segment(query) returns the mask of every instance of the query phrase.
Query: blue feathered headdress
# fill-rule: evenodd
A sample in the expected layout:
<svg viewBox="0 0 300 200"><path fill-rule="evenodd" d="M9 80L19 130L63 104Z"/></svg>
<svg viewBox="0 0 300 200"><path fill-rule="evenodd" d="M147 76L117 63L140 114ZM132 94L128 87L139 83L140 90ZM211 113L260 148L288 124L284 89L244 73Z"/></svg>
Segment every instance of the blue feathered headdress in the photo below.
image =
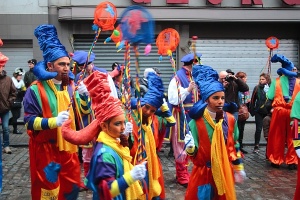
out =
<svg viewBox="0 0 300 200"><path fill-rule="evenodd" d="M288 59L284 56L282 55L276 54L272 56L271 61L273 63L280 62L282 64L282 68L280 68L277 70L277 74L281 76L282 75L284 75L290 77L297 77L297 73L296 72L292 72L293 67L294 69L294 64Z"/></svg>
<svg viewBox="0 0 300 200"><path fill-rule="evenodd" d="M210 67L211 66L199 65L195 65L192 70L192 75L194 79L200 90L201 98L201 100L194 104L189 113L189 115L192 119L196 119L202 116L205 108L206 108L207 104L205 101L213 94L220 91L224 91L224 88L222 84L218 80L219 77L217 71Z"/></svg>
<svg viewBox="0 0 300 200"><path fill-rule="evenodd" d="M156 74L152 72L151 71L148 75L148 90L147 92L141 100L141 104L142 106L146 104L152 105L153 106L158 109L160 108L163 103L164 93L164 89L162 79ZM132 98L131 101L131 107L134 109L136 109L137 105L137 100L136 98Z"/></svg>
<svg viewBox="0 0 300 200"><path fill-rule="evenodd" d="M58 38L57 33L55 26L51 25L40 25L35 29L34 34L36 37L38 41L40 48L43 52L43 56L44 60L43 62L40 62L35 66L33 71L35 75L40 80L46 80L51 79L57 76L57 72L50 72L46 71L47 65L48 62L52 62L62 57L69 57L68 53L65 48L60 42Z"/></svg>
<svg viewBox="0 0 300 200"><path fill-rule="evenodd" d="M160 77L156 74L152 72L151 71L148 75L148 90L147 92L141 100L141 105L148 104L153 106L157 108L157 109L160 108L163 103L164 91L163 83L161 77Z"/></svg>

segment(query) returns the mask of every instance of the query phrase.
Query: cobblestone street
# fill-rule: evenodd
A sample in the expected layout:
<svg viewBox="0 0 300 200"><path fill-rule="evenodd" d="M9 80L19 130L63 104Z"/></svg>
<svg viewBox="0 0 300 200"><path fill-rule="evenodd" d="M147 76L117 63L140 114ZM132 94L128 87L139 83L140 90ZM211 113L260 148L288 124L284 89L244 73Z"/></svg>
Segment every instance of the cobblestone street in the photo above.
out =
<svg viewBox="0 0 300 200"><path fill-rule="evenodd" d="M236 185L237 198L240 200L291 200L293 197L296 185L296 170L288 170L287 166L283 165L278 169L272 168L269 163L265 158L265 146L261 146L259 154L252 153L253 146L248 145L245 148L249 153L245 155L244 161L245 165L245 170L247 174L247 178L244 184ZM3 191L0 197L1 200L31 200L30 189L29 159L28 152L28 136L23 129L24 134L20 135L11 134L10 140L12 146L12 154L3 154ZM169 149L166 144L160 153L159 153L163 166L165 180L166 194L167 200L184 200L185 188L175 182L175 172L174 157L168 157ZM81 200L91 200L91 192L81 192L78 199ZM250 127L254 125L249 124L246 131L250 132ZM192 169L192 164L190 164L189 169Z"/></svg>

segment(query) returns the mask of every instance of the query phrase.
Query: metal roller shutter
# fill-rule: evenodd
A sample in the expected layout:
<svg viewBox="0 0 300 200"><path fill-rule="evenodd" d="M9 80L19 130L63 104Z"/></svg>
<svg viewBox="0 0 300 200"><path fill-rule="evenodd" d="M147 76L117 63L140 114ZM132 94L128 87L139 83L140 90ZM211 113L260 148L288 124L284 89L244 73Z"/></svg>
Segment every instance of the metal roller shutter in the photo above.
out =
<svg viewBox="0 0 300 200"><path fill-rule="evenodd" d="M157 48L154 42L152 45L152 49L149 55L147 56L144 55L144 49L146 45L143 44L139 45L139 66L140 70L139 77L142 77L144 72L145 68L149 68L156 67L160 70L162 79L163 80L165 92L167 92L168 85L172 76L173 72L169 59L167 57L163 57L163 59L159 64L159 56L157 53ZM94 62L95 66L106 69L107 71L111 71L111 66L113 62L117 62L123 64L124 64L124 49L117 53L115 45L112 41L104 45L104 40L110 35L100 35L96 44L93 51L95 53L96 57ZM74 35L74 50L80 50L89 51L90 48L93 41L94 35ZM131 55L130 53L131 61L130 67L131 71L131 76L135 76L136 73L135 68L135 54L133 48L131 48ZM174 59L176 59L176 53L174 53Z"/></svg>
<svg viewBox="0 0 300 200"><path fill-rule="evenodd" d="M235 72L242 71L246 73L248 78L247 81L251 94L254 87L259 81L259 76L262 72L267 72L267 68L263 71L263 68L266 67L269 54L269 52L265 44L265 39L202 39L196 41L196 51L202 53L201 62L203 64L211 66L219 72L225 70L229 68ZM273 51L274 55L276 53L285 55L287 58L293 62L295 66L298 66L298 53L299 49L298 45L299 41L290 39L283 39L279 41L279 48ZM271 73L272 79L277 77L277 69L281 67L281 63L272 63L271 68Z"/></svg>
<svg viewBox="0 0 300 200"><path fill-rule="evenodd" d="M6 70L8 76L12 77L14 72L15 68L20 67L24 69L26 72L29 68L28 67L27 61L33 58L32 40L3 40L3 44L4 43L2 47L0 47L0 52L1 52L9 58L9 60L5 66L5 72ZM20 119L19 117L18 122L23 122L24 111L22 106L21 114ZM11 113L10 116L11 118Z"/></svg>
<svg viewBox="0 0 300 200"><path fill-rule="evenodd" d="M12 77L15 68L20 67L24 69L26 72L29 68L27 62L28 60L33 58L32 40L17 41L9 40L3 40L4 46L0 47L0 51L9 58L9 60L5 66L5 71L7 71L8 76Z"/></svg>

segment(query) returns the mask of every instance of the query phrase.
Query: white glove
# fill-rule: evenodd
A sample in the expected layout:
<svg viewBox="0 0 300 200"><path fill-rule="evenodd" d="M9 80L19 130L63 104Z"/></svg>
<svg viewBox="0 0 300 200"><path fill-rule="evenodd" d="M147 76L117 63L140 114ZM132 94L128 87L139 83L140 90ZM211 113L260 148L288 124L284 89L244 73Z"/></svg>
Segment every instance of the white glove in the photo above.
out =
<svg viewBox="0 0 300 200"><path fill-rule="evenodd" d="M234 176L235 182L238 183L243 183L246 178L246 174L244 170L239 170L241 171L235 171Z"/></svg>
<svg viewBox="0 0 300 200"><path fill-rule="evenodd" d="M164 97L163 100L163 105L168 105Z"/></svg>
<svg viewBox="0 0 300 200"><path fill-rule="evenodd" d="M144 162L141 164L137 165L136 164L130 172L130 174L134 181L139 180L141 180L145 178L146 174L146 168L145 164L148 162Z"/></svg>
<svg viewBox="0 0 300 200"><path fill-rule="evenodd" d="M77 88L79 94L82 95L84 94L88 96L89 94L89 93L86 86L83 82L84 81L81 81L78 86L78 90Z"/></svg>
<svg viewBox="0 0 300 200"><path fill-rule="evenodd" d="M185 135L184 141L187 148L193 148L195 145L195 143L192 135L190 131Z"/></svg>
<svg viewBox="0 0 300 200"><path fill-rule="evenodd" d="M56 123L58 127L62 126L63 123L69 119L69 114L70 116L69 112L65 111L61 111L56 118Z"/></svg>
<svg viewBox="0 0 300 200"><path fill-rule="evenodd" d="M132 134L133 128L133 124L131 122L127 122L125 128L125 129L123 133L127 138L131 132Z"/></svg>
<svg viewBox="0 0 300 200"><path fill-rule="evenodd" d="M297 149L295 150L298 157L299 159L300 157L300 149Z"/></svg>

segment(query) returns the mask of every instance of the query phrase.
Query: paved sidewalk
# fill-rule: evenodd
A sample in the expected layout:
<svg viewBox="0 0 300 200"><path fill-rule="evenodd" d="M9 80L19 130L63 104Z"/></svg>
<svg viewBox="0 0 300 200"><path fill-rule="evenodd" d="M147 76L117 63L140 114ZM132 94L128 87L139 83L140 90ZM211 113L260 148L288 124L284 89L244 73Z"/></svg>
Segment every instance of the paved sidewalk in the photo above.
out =
<svg viewBox="0 0 300 200"><path fill-rule="evenodd" d="M265 147L261 146L259 154L250 153L245 155L244 161L245 165L245 170L247 174L247 178L244 184L236 185L237 200L291 200L293 197L296 185L296 180L297 174L296 170L288 170L286 165L283 165L278 169L270 167L270 163L265 159ZM3 154L3 191L0 195L0 200L27 200L31 199L30 190L30 182L29 165L28 148L25 143L28 143L28 137L26 133L20 135L11 134L10 140L12 147L12 154ZM163 165L163 169L165 180L166 192L167 200L184 200L185 188L175 182L175 171L174 158L168 156L169 148L165 144L162 152L158 153ZM81 200L91 200L91 192L81 192L78 199ZM244 148L250 152L251 152L254 147L249 145ZM247 136L246 141L252 142L251 141L252 136ZM247 129L247 134L250 135L251 130ZM192 165L190 164L189 168L191 171ZM23 129L21 125L19 129ZM246 127L251 125L247 124Z"/></svg>

